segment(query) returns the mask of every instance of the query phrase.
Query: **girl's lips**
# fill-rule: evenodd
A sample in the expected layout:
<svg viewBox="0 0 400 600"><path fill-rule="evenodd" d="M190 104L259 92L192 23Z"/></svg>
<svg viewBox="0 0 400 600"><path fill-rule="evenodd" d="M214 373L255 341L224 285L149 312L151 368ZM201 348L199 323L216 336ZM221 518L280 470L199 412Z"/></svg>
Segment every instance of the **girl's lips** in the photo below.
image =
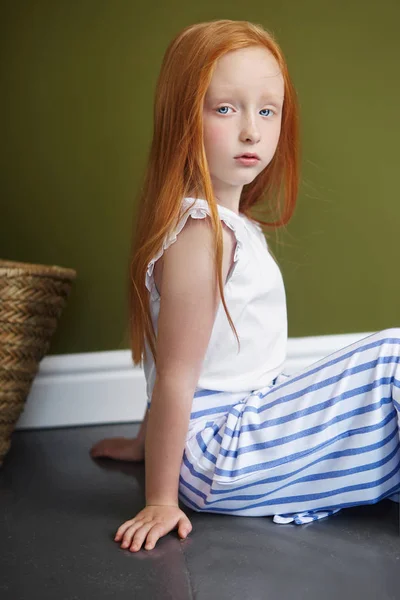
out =
<svg viewBox="0 0 400 600"><path fill-rule="evenodd" d="M241 156L234 159L236 160L242 164L245 165L254 165L258 163L260 159L252 157L247 157Z"/></svg>

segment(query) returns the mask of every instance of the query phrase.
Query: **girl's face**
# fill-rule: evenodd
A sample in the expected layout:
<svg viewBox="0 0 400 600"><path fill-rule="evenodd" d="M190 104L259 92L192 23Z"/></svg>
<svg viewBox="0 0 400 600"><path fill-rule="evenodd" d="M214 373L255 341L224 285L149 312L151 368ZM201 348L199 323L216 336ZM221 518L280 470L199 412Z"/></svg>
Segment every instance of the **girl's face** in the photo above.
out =
<svg viewBox="0 0 400 600"><path fill-rule="evenodd" d="M203 126L205 150L215 195L227 205L238 204L243 185L251 183L255 178L271 161L276 150L279 138L284 97L284 81L277 62L269 51L261 47L248 47L227 53L218 60L215 70L204 100L203 111ZM244 153L256 153L260 160L253 166L242 165L235 157Z"/></svg>

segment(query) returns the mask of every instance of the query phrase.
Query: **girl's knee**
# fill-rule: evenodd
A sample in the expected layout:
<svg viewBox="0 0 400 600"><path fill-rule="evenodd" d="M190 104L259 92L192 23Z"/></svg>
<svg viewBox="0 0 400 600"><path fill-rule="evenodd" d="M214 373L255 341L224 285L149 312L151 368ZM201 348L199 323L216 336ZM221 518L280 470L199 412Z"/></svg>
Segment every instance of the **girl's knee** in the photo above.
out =
<svg viewBox="0 0 400 600"><path fill-rule="evenodd" d="M374 342L381 342L383 341L385 345L393 346L393 344L397 344L400 349L400 327L393 327L380 330L361 340L362 345ZM379 344L379 347L382 348L382 344Z"/></svg>
<svg viewBox="0 0 400 600"><path fill-rule="evenodd" d="M378 333L381 338L396 338L400 341L400 327L391 327L393 328L389 328L379 331Z"/></svg>

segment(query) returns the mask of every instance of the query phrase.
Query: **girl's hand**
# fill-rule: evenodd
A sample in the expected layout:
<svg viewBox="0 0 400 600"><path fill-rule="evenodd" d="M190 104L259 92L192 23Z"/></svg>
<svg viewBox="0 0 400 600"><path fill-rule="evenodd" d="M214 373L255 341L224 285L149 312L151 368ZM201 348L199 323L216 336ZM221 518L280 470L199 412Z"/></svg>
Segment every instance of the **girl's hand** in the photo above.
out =
<svg viewBox="0 0 400 600"><path fill-rule="evenodd" d="M122 540L121 544L121 548L133 551L138 551L147 537L146 542L145 549L153 549L158 539L177 527L179 536L183 539L191 532L192 526L188 518L184 512L180 510L178 506L168 505L147 505L144 509L139 512L136 517L123 523L118 529L114 540L118 542Z"/></svg>

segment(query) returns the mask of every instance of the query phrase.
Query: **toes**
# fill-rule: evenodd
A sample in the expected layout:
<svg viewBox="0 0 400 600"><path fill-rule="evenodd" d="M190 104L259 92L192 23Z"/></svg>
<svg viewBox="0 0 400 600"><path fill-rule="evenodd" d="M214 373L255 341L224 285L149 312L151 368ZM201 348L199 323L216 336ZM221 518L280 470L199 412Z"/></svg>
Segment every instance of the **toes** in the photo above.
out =
<svg viewBox="0 0 400 600"><path fill-rule="evenodd" d="M102 444L95 444L90 450L90 455L94 457L94 456L98 456L101 455L104 450L104 448Z"/></svg>

